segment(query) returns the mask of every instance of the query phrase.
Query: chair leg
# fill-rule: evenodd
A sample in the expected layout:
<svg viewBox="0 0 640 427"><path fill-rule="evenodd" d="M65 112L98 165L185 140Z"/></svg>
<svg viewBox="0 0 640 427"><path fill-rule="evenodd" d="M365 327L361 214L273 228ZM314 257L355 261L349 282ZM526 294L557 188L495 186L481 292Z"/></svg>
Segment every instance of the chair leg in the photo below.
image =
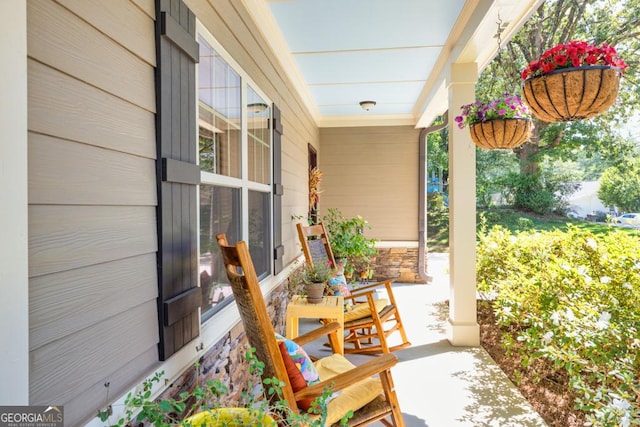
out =
<svg viewBox="0 0 640 427"><path fill-rule="evenodd" d="M355 329L351 329L344 343L353 343L353 348L345 348L345 353L369 354L386 353L409 347L411 344L408 339L391 287L391 281L387 281L385 284L387 295L393 308L392 311L388 312L381 317L378 312L374 310L375 304L373 294L369 292L366 296L366 302L370 306L373 326L369 325ZM394 333L395 331L399 331L401 338L401 343L392 347L388 344L387 337ZM388 329L384 329L384 324L388 322L393 322L393 326ZM374 338L379 341L374 345Z"/></svg>
<svg viewBox="0 0 640 427"><path fill-rule="evenodd" d="M398 308L392 289L391 282L386 282L385 285L387 291L387 295L391 303L395 308L394 319L395 317L396 324L400 332L402 340L402 346L406 346L410 345L406 333Z"/></svg>
<svg viewBox="0 0 640 427"><path fill-rule="evenodd" d="M410 347L411 343L407 339L406 335L399 325L396 321L393 312L390 317L379 318L377 324L374 318L374 323L380 327L375 326L367 329L370 332L366 333L364 328L356 328L350 329L348 334L345 338L345 354L378 354L391 352L405 348ZM393 334L399 330L403 341L399 344L390 346L387 338ZM387 322L391 322L395 324L388 329L382 328ZM378 339L375 343L371 339ZM371 343L364 346L363 343ZM387 349L385 352L385 345Z"/></svg>
<svg viewBox="0 0 640 427"><path fill-rule="evenodd" d="M380 379L381 379L387 400L392 408L392 419L394 427L405 427L404 421L397 396L394 383L390 371L384 371L380 373Z"/></svg>
<svg viewBox="0 0 640 427"><path fill-rule="evenodd" d="M364 335L368 335L369 337L366 342L367 345L369 345L373 343L373 341L371 337L372 332L372 328L363 328L362 330L362 334Z"/></svg>
<svg viewBox="0 0 640 427"><path fill-rule="evenodd" d="M374 327L377 332L377 336L382 353L389 353L390 351L386 338L386 334L384 329L383 324L379 316L378 312L372 309L372 316L374 323ZM372 308L375 306L372 294L368 294L367 296L369 303Z"/></svg>

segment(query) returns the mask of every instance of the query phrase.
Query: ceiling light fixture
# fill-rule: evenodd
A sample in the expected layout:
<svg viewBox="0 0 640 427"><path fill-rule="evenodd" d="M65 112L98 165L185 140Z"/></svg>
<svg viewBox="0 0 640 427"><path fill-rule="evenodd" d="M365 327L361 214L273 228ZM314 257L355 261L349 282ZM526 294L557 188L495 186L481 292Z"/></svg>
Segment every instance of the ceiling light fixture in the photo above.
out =
<svg viewBox="0 0 640 427"><path fill-rule="evenodd" d="M362 101L358 104L365 110L368 111L372 109L376 104L376 102L374 101Z"/></svg>
<svg viewBox="0 0 640 427"><path fill-rule="evenodd" d="M260 113L264 112L268 107L268 105L267 104L258 102L259 103L251 103L247 105L247 109L249 113L257 114Z"/></svg>

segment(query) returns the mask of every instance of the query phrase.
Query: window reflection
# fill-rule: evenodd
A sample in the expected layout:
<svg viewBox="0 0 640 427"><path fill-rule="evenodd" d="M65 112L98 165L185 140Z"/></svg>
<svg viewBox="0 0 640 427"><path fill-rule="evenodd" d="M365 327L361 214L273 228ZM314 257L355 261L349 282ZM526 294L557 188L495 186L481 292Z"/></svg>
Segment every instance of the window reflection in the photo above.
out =
<svg viewBox="0 0 640 427"><path fill-rule="evenodd" d="M254 191L249 191L249 199L248 203L249 213L249 238L248 242L249 250L257 274L259 278L266 277L270 271L270 229L269 225L271 220L270 213L270 193Z"/></svg>
<svg viewBox="0 0 640 427"><path fill-rule="evenodd" d="M207 310L223 305L232 300L232 294L226 274L223 261L216 240L216 234L225 233L229 242L234 243L240 239L241 233L241 189L207 185L200 185L200 260L199 271L203 297L202 313L205 317Z"/></svg>
<svg viewBox="0 0 640 427"><path fill-rule="evenodd" d="M271 157L271 134L269 131L269 121L271 113L271 109L263 99L250 87L247 88L247 107L248 149L249 169L248 167L249 180L268 185L271 181L270 155Z"/></svg>
<svg viewBox="0 0 640 427"><path fill-rule="evenodd" d="M237 178L241 177L241 82L240 77L230 66L204 39L200 37L200 61L198 68L199 130L200 164L202 170L213 173Z"/></svg>
<svg viewBox="0 0 640 427"><path fill-rule="evenodd" d="M200 260L199 271L203 297L201 322L207 321L222 307L234 300L215 238L217 233L225 233L229 242L233 244L242 239L247 242L258 277L262 280L270 275L273 263L272 248L272 209L271 205L272 159L271 102L265 99L242 70L231 68L233 62L209 34L203 32L197 37L200 48L197 84L199 154L199 164L202 171L200 189Z"/></svg>

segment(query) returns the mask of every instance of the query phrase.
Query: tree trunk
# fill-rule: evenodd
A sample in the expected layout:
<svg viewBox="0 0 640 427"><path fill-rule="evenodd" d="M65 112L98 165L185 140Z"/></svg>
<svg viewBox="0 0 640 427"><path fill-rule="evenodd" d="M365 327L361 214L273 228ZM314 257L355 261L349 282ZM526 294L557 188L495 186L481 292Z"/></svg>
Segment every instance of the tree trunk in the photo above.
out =
<svg viewBox="0 0 640 427"><path fill-rule="evenodd" d="M536 174L540 171L540 166L537 160L537 155L539 151L539 144L540 136L534 127L530 140L521 146L514 150L519 161L520 167L520 175L531 175Z"/></svg>

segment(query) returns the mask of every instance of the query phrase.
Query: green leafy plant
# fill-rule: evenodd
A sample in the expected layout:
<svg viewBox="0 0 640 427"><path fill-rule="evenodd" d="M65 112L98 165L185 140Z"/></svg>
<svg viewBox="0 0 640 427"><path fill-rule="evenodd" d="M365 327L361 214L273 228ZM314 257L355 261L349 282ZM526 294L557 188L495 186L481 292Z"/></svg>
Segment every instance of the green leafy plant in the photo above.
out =
<svg viewBox="0 0 640 427"><path fill-rule="evenodd" d="M524 231L514 234L499 226L479 234L477 269L479 289L496 295L493 303L498 323L505 332L504 346L507 351L516 352L522 357L524 367L533 377L548 378L559 372L567 376L569 386L575 395L575 406L586 413L588 425L606 427L639 425L640 415L640 238L616 230L599 236L571 226L566 232L557 230L544 232Z"/></svg>
<svg viewBox="0 0 640 427"><path fill-rule="evenodd" d="M178 397L155 400L151 399L153 385L160 382L164 375L162 370L143 382L141 389L134 393L129 393L124 402L125 406L124 415L113 423L109 420L111 412L110 408L100 411L97 417L103 422L107 422L109 427L129 426L144 422L157 427L186 426L200 427L202 421L196 422L188 419L196 414L204 412L208 413L213 421L217 420L216 409L224 408L225 396L229 390L220 380L210 380L202 385L198 379L192 391L180 393ZM246 413L236 415L237 419L225 419L219 424L231 427L250 425L261 425L270 417L278 421L278 426L315 427L324 427L327 414L327 404L333 394L330 388L325 389L322 395L315 399L307 413L297 413L292 411L283 397L282 388L285 384L277 378L265 378L258 387L250 379L241 394L240 401L236 405L247 409ZM260 377L264 370L264 363L258 360L255 354L255 348L249 348L244 355L249 365L249 372L253 379ZM353 414L350 410L341 421L344 426ZM195 364L196 372L199 372L199 365Z"/></svg>
<svg viewBox="0 0 640 427"><path fill-rule="evenodd" d="M365 269L369 264L373 256L377 254L375 247L376 239L366 237L364 234L365 229L371 229L369 223L360 216L348 218L343 215L337 208L329 208L327 214L322 217L322 221L325 225L329 235L333 252L335 257L344 259L345 273L351 272L355 269Z"/></svg>

